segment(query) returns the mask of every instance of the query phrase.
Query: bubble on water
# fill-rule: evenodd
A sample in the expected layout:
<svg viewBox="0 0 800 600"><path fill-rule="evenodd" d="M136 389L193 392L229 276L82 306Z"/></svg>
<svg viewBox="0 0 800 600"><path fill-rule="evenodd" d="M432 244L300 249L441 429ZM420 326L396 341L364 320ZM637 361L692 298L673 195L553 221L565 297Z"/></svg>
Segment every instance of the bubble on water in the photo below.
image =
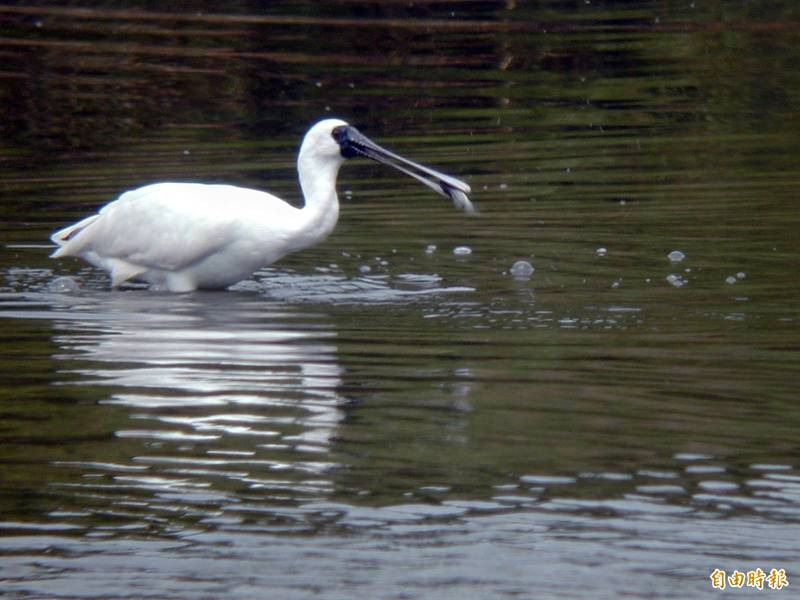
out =
<svg viewBox="0 0 800 600"><path fill-rule="evenodd" d="M48 285L48 291L55 293L72 293L77 291L81 288L77 281L70 277L62 276L54 279Z"/></svg>
<svg viewBox="0 0 800 600"><path fill-rule="evenodd" d="M464 256L469 255L472 253L472 249L470 247L466 246L459 246L453 249L453 254L459 256Z"/></svg>
<svg viewBox="0 0 800 600"><path fill-rule="evenodd" d="M509 273L515 278L523 279L530 278L533 273L535 269L531 263L527 261L523 260L518 260L510 267Z"/></svg>
<svg viewBox="0 0 800 600"><path fill-rule="evenodd" d="M684 286L689 282L681 276L676 274L669 274L666 278L667 282L674 287L678 287L679 288Z"/></svg>
<svg viewBox="0 0 800 600"><path fill-rule="evenodd" d="M604 256L606 255L608 251L607 248L603 247L600 247L596 249L596 254L599 256Z"/></svg>
<svg viewBox="0 0 800 600"><path fill-rule="evenodd" d="M686 256L682 251L678 250L673 250L668 254L668 258L670 262L680 262L684 260Z"/></svg>
<svg viewBox="0 0 800 600"><path fill-rule="evenodd" d="M735 284L737 282L737 278L735 276L731 275L732 276L729 276L725 279L726 283L730 284L731 285Z"/></svg>

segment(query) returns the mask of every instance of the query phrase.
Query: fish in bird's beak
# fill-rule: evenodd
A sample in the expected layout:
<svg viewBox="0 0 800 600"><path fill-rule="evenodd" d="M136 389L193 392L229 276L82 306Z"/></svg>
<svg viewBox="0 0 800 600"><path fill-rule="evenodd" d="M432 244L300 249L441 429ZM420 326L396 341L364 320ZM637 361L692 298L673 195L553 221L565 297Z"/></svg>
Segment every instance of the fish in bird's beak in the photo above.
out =
<svg viewBox="0 0 800 600"><path fill-rule="evenodd" d="M463 210L468 213L474 213L475 209L467 195L472 192L469 185L460 180L404 158L378 145L362 134L354 127L347 125L343 125L334 128L332 132L333 137L340 147L341 155L346 158L363 156L392 167L416 179L442 195L451 199L455 207Z"/></svg>

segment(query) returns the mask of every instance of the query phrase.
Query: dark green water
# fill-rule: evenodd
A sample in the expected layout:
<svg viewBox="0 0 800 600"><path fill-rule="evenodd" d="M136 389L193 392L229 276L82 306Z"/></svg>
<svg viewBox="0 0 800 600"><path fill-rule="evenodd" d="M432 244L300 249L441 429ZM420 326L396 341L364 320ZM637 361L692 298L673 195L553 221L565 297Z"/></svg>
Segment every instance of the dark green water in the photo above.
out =
<svg viewBox="0 0 800 600"><path fill-rule="evenodd" d="M711 572L785 569L792 590L800 581L799 367L800 87L797 10L792 3L662 2L469 2L343 3L185 3L170 9L116 2L0 4L0 345L0 593L9 598L664 598L789 596L790 590L712 589ZM351 161L340 172L341 217L336 232L321 246L286 259L226 292L168 295L136 287L111 293L106 275L74 260L49 260L48 236L132 187L160 180L223 182L262 188L299 203L294 164L300 138L313 120L333 115L348 119L378 142L470 182L480 215L468 217L411 180L371 163ZM530 277L514 277L510 267L520 259L534 265ZM53 284L68 276L78 289Z"/></svg>

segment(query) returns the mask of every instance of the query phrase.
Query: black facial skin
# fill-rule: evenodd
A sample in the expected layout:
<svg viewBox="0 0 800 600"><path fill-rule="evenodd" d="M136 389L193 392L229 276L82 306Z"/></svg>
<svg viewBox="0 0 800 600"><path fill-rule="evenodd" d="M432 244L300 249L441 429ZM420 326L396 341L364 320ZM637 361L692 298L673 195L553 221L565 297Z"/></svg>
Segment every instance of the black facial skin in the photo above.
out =
<svg viewBox="0 0 800 600"><path fill-rule="evenodd" d="M338 126L333 129L332 136L340 147L340 152L343 157L348 159L365 155L356 147L356 138L361 135L355 129L349 126Z"/></svg>

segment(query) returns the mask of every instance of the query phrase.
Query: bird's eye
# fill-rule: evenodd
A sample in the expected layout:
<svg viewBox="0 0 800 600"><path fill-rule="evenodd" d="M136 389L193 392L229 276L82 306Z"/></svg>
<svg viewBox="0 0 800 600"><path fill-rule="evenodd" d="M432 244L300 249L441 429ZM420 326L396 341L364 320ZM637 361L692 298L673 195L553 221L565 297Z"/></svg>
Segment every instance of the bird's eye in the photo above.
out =
<svg viewBox="0 0 800 600"><path fill-rule="evenodd" d="M332 129L331 135L336 142L340 144L345 141L346 141L347 137L347 130L346 126L338 126Z"/></svg>

